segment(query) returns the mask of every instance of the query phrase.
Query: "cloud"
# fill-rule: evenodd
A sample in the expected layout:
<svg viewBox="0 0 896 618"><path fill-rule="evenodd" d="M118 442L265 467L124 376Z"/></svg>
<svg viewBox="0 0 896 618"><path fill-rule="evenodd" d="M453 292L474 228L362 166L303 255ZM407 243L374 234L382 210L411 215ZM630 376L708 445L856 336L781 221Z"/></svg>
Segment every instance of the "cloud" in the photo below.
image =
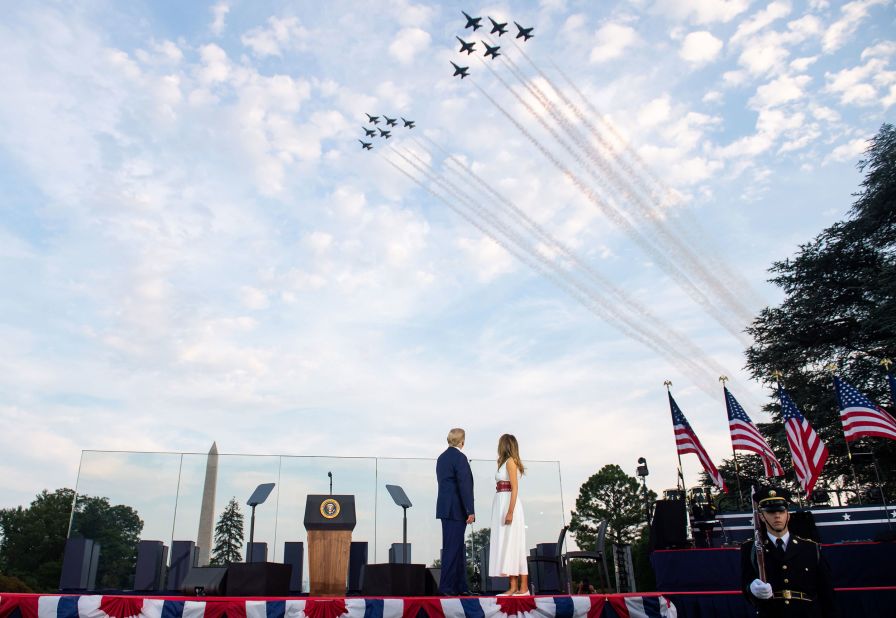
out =
<svg viewBox="0 0 896 618"><path fill-rule="evenodd" d="M654 5L655 9L678 20L690 20L700 24L709 24L717 22L729 22L749 7L749 0L656 0Z"/></svg>
<svg viewBox="0 0 896 618"><path fill-rule="evenodd" d="M214 5L211 10L213 15L213 20L210 26L210 30L214 36L221 36L225 28L226 22L226 17L230 10L228 3L224 1L220 1Z"/></svg>
<svg viewBox="0 0 896 618"><path fill-rule="evenodd" d="M839 145L833 149L825 159L825 163L832 162L851 162L856 160L867 150L868 146L867 138L857 138L845 143Z"/></svg>
<svg viewBox="0 0 896 618"><path fill-rule="evenodd" d="M637 32L631 27L615 23L608 23L601 27L595 34L595 43L590 52L590 62L599 63L618 58L638 41Z"/></svg>
<svg viewBox="0 0 896 618"><path fill-rule="evenodd" d="M825 91L839 95L840 103L844 105L873 106L882 102L879 88L888 89L896 84L896 72L886 70L887 61L878 57L870 56L868 60L862 65L832 73L825 73L826 82Z"/></svg>
<svg viewBox="0 0 896 618"><path fill-rule="evenodd" d="M688 62L699 65L705 64L712 61L717 57L723 46L723 42L707 31L690 32L685 38L679 51L679 55Z"/></svg>
<svg viewBox="0 0 896 618"><path fill-rule="evenodd" d="M297 18L293 16L279 18L272 15L268 20L268 27L255 27L241 36L241 43L252 50L257 57L276 56L281 56L284 50L303 48L309 35L307 29L302 26Z"/></svg>
<svg viewBox="0 0 896 618"><path fill-rule="evenodd" d="M403 65L407 65L411 63L429 47L431 41L431 37L429 33L417 27L411 27L400 30L389 47L389 51L390 55Z"/></svg>
<svg viewBox="0 0 896 618"><path fill-rule="evenodd" d="M789 2L773 1L767 5L764 9L753 14L750 18L743 21L739 24L734 34L730 40L730 44L738 44L747 39L755 34L764 30L770 25L776 21L785 17L790 14L791 8Z"/></svg>
<svg viewBox="0 0 896 618"><path fill-rule="evenodd" d="M786 103L801 99L805 96L805 88L811 81L811 77L804 75L797 76L782 76L758 87L755 95L749 101L751 107L755 109L761 109L779 106Z"/></svg>
<svg viewBox="0 0 896 618"><path fill-rule="evenodd" d="M857 0L844 4L841 8L842 17L828 27L823 36L823 49L825 53L832 53L841 47L854 33L859 25L870 13L873 7L886 5L889 0Z"/></svg>

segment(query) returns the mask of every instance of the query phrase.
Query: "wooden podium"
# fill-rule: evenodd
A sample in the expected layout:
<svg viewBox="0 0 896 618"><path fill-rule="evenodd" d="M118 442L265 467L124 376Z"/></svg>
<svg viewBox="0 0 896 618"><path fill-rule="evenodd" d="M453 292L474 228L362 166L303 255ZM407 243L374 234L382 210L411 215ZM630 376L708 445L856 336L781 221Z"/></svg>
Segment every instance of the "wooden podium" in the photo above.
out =
<svg viewBox="0 0 896 618"><path fill-rule="evenodd" d="M310 596L323 596L344 597L346 592L351 539L351 533L356 524L356 518L354 497L350 495L308 495L306 501L304 524L307 533L309 564Z"/></svg>

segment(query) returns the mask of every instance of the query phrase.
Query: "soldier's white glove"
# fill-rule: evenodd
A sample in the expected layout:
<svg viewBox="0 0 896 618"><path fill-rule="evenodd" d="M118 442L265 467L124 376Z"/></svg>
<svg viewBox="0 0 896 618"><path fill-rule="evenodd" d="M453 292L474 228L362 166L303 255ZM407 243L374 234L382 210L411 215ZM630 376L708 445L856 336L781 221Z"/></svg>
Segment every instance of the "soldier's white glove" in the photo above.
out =
<svg viewBox="0 0 896 618"><path fill-rule="evenodd" d="M771 585L757 578L752 581L749 587L752 594L757 598L765 600L772 598L773 592Z"/></svg>

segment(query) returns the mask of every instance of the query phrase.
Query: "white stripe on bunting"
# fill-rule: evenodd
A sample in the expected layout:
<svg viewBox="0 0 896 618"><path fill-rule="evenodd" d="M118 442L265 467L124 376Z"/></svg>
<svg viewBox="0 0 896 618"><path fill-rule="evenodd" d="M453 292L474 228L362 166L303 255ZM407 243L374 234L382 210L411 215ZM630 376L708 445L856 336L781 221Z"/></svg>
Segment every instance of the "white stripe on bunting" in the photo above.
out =
<svg viewBox="0 0 896 618"><path fill-rule="evenodd" d="M204 618L206 602L202 601L186 601L184 604L184 608L182 618Z"/></svg>
<svg viewBox="0 0 896 618"><path fill-rule="evenodd" d="M353 599L345 599L345 602L347 613L342 615L351 618L364 618L366 610L366 600L362 598L355 598Z"/></svg>
<svg viewBox="0 0 896 618"><path fill-rule="evenodd" d="M57 595L39 596L38 603L38 618L57 618L58 609L58 605L60 597Z"/></svg>
<svg viewBox="0 0 896 618"><path fill-rule="evenodd" d="M245 604L246 618L267 618L267 601L246 600Z"/></svg>
<svg viewBox="0 0 896 618"><path fill-rule="evenodd" d="M300 600L287 600L285 603L285 607L284 618L304 618L304 613L306 602L306 600L302 599Z"/></svg>
<svg viewBox="0 0 896 618"><path fill-rule="evenodd" d="M383 618L402 618L404 610L404 601L401 599L383 599Z"/></svg>
<svg viewBox="0 0 896 618"><path fill-rule="evenodd" d="M141 618L161 618L164 605L164 599L144 599L143 608L141 614Z"/></svg>
<svg viewBox="0 0 896 618"><path fill-rule="evenodd" d="M576 596L571 596L572 601L574 608L574 618L586 618L591 608L591 600L589 596L584 596L578 595Z"/></svg>
<svg viewBox="0 0 896 618"><path fill-rule="evenodd" d="M440 600L445 618L466 618L466 615L460 600L456 598L444 598Z"/></svg>

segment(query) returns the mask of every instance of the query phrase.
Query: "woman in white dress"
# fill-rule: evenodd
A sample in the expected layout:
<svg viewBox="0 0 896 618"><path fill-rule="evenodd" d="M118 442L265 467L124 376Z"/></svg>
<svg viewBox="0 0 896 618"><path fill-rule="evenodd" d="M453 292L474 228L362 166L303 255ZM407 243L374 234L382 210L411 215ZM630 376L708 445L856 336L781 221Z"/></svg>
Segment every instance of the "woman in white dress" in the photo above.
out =
<svg viewBox="0 0 896 618"><path fill-rule="evenodd" d="M520 459L518 443L513 435L505 434L500 437L498 444L498 469L496 473L496 492L493 504L491 520L489 561L488 573L492 577L510 577L510 587L503 595L529 595L528 583L527 550L525 536L525 521L522 503L519 497L519 480L524 471L524 467Z"/></svg>

